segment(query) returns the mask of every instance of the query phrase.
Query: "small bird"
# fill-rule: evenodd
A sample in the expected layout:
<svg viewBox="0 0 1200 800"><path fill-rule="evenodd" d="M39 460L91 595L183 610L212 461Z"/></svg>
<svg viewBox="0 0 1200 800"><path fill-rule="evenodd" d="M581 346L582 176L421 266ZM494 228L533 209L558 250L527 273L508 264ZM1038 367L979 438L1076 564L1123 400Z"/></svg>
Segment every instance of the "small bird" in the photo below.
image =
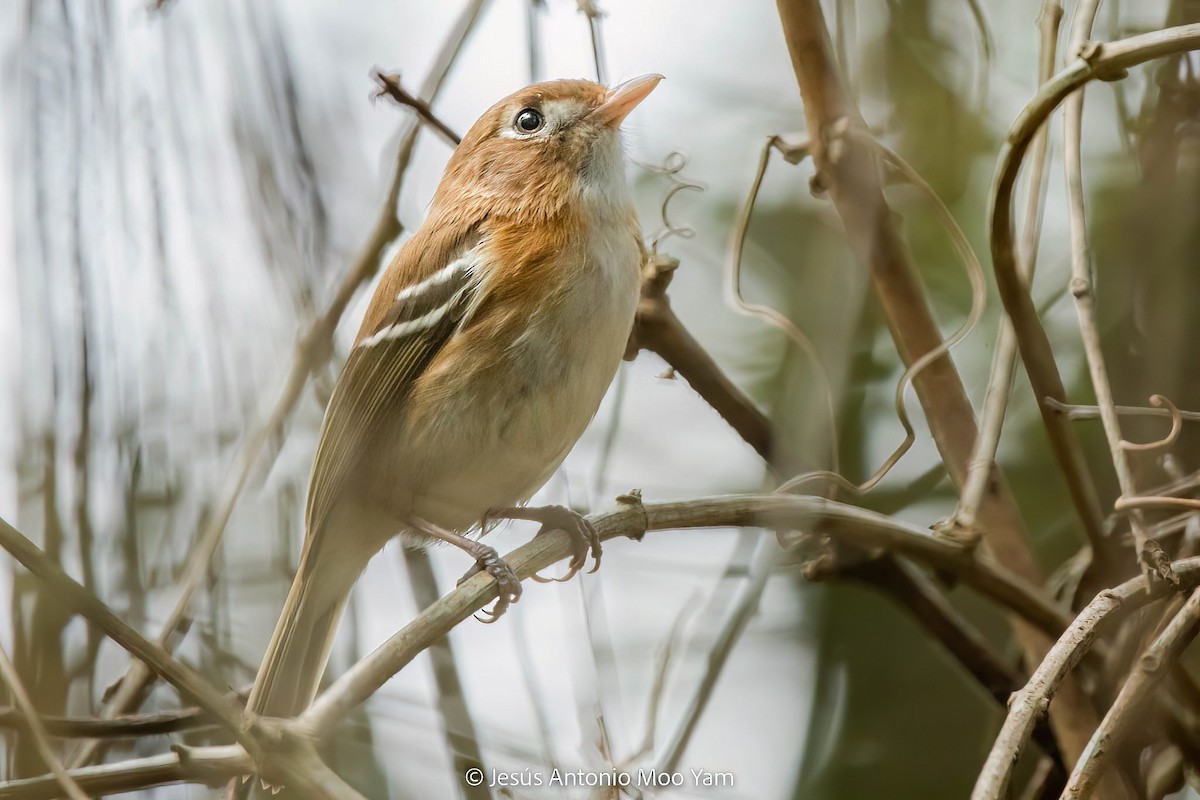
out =
<svg viewBox="0 0 1200 800"><path fill-rule="evenodd" d="M644 248L628 189L619 129L623 120L657 85L663 76L647 74L612 89L581 79L533 84L497 102L473 125L449 161L423 225L396 255L378 285L327 408L313 467L306 511L306 537L299 568L247 703L249 710L264 716L294 717L312 703L332 645L333 636L352 586L372 556L397 534L412 542L442 541L463 549L499 583L492 620L520 596L520 581L495 550L466 535L489 518L519 518L543 522L542 529L564 529L576 543L568 577L601 553L595 532L581 516L561 507L521 507L554 473L594 415L622 358L634 320Z"/></svg>

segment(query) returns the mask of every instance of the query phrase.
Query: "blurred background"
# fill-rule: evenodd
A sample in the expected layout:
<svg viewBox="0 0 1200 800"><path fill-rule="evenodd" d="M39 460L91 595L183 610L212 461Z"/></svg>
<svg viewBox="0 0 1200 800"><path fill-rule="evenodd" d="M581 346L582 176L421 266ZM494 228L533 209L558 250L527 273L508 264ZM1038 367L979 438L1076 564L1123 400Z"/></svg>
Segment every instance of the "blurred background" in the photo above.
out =
<svg viewBox="0 0 1200 800"><path fill-rule="evenodd" d="M369 284L355 294L337 330L332 361L307 385L282 428L254 444L289 378L297 337L325 308L377 225L412 111L372 99L371 67L398 72L409 91L421 86L472 5L480 9L431 106L459 132L496 99L535 79L598 76L610 83L653 71L668 78L627 124L630 177L647 239L681 262L669 291L674 310L730 377L768 412L812 466L827 464L829 401L835 403L841 472L861 482L904 438L891 401L902 366L830 205L810 195L811 165L771 161L747 236L742 283L747 299L779 309L811 337L834 386L831 399L818 388L811 361L772 325L734 313L729 302L730 238L768 134L804 139L802 106L773 3L602 0L597 18L574 0L232 2L228 0L23 0L0 11L0 512L133 625L153 637L171 623L176 651L223 687L249 687L300 553L304 494L325 398L370 296ZM660 797L782 798L965 797L1000 721L999 708L890 600L850 583L808 584L759 531L665 532L609 545L601 571L564 585L532 585L499 625L463 624L451 634L452 666L426 653L379 691L331 741L331 765L369 798L474 797L459 778L465 763L516 771L663 764L733 773L734 787L662 790ZM1159 391L1186 409L1200 407L1192 342L1196 341L1197 239L1197 88L1189 59L1139 67L1128 81L1087 91L1084 162L1101 312L1118 402L1137 404ZM832 0L824 5L844 69L871 126L930 182L984 255L989 187L1006 127L1035 91L1040 0L981 5L960 0ZM761 490L776 482L754 450L655 355L626 363L591 428L536 501L602 511L634 487L650 502ZM126 653L64 610L28 573L0 558L0 636L43 715L92 716L129 663ZM375 559L358 585L334 652L332 676L384 641L466 569L460 552L439 550L414 561L394 542ZM1018 377L1000 456L1048 573L1082 541L1023 376ZM1067 286L1066 216L1055 121L1035 291L1072 398L1091 401ZM911 188L888 189L944 332L960 325L970 306L969 285L930 204ZM910 395L918 443L862 504L926 527L948 515L956 498ZM451 150L433 132L421 131L398 197L397 217L406 232L417 228ZM1103 40L1200 17L1200 4L1186 0L1104 4L1095 34ZM979 327L953 354L978 409L999 322L994 299ZM117 741L95 753L64 743L64 758L118 759L164 753L172 741L219 741L214 730ZM215 525L225 532L184 618L171 619L198 542ZM0 741L2 778L43 774L45 764L12 729ZM951 598L997 642L1008 641L1004 618L958 590ZM1082 423L1103 489L1113 483L1098 423ZM518 522L494 535L501 553L527 540L535 528ZM174 691L158 685L137 707L145 711L180 707ZM129 797L215 797L202 786L168 786ZM225 524L222 509L252 444L257 454ZM727 661L711 659L731 635Z"/></svg>

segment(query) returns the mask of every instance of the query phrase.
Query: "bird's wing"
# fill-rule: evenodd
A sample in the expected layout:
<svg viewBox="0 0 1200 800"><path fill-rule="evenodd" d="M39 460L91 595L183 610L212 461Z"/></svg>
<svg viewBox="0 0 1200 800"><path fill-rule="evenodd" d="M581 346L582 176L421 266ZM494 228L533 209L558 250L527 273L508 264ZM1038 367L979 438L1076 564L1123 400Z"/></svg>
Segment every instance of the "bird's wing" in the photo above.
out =
<svg viewBox="0 0 1200 800"><path fill-rule="evenodd" d="M358 339L338 379L327 409L313 467L306 516L307 528L310 534L320 525L332 507L364 449L364 445L380 434L384 422L397 416L406 393L476 305L479 293L478 247L463 251L438 270L416 268L406 271L410 277L414 272L423 278L384 280L376 294Z"/></svg>

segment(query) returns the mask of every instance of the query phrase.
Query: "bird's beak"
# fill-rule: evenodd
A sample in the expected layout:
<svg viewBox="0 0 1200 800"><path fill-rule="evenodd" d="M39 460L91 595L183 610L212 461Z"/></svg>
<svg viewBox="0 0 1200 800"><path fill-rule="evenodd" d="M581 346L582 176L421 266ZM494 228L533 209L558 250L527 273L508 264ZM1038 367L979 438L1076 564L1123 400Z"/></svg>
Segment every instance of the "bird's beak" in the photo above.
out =
<svg viewBox="0 0 1200 800"><path fill-rule="evenodd" d="M598 125L604 125L614 128L619 127L628 114L647 97L664 77L658 74L648 74L625 82L610 90L603 104L589 114L588 119Z"/></svg>

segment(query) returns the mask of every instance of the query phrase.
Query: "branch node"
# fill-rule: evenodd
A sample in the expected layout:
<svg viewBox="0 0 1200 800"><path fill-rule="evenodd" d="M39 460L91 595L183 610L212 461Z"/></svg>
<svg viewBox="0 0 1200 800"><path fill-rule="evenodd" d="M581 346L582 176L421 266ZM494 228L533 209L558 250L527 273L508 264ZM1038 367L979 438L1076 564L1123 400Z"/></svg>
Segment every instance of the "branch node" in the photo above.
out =
<svg viewBox="0 0 1200 800"><path fill-rule="evenodd" d="M938 522L931 526L934 535L952 544L960 546L965 550L969 551L973 550L983 537L983 532L977 524L966 525L956 516Z"/></svg>
<svg viewBox="0 0 1200 800"><path fill-rule="evenodd" d="M1101 81L1110 82L1121 80L1128 76L1128 70L1122 67L1105 66L1101 64L1104 46L1102 42L1090 40L1082 42L1076 53L1077 57L1086 62L1091 67L1096 78Z"/></svg>
<svg viewBox="0 0 1200 800"><path fill-rule="evenodd" d="M1091 282L1085 278L1079 277L1073 277L1069 283L1069 288L1073 297L1080 299L1091 295Z"/></svg>
<svg viewBox="0 0 1200 800"><path fill-rule="evenodd" d="M1176 587L1180 586L1180 579L1173 567L1171 561L1157 540L1148 538L1143 544L1139 554L1139 558L1148 575L1157 577Z"/></svg>
<svg viewBox="0 0 1200 800"><path fill-rule="evenodd" d="M640 489L635 488L626 493L619 495L615 498L616 502L620 505L640 510L642 518L642 522L640 530L628 534L628 538L638 541L642 541L649 527L649 518L642 500L642 493Z"/></svg>

